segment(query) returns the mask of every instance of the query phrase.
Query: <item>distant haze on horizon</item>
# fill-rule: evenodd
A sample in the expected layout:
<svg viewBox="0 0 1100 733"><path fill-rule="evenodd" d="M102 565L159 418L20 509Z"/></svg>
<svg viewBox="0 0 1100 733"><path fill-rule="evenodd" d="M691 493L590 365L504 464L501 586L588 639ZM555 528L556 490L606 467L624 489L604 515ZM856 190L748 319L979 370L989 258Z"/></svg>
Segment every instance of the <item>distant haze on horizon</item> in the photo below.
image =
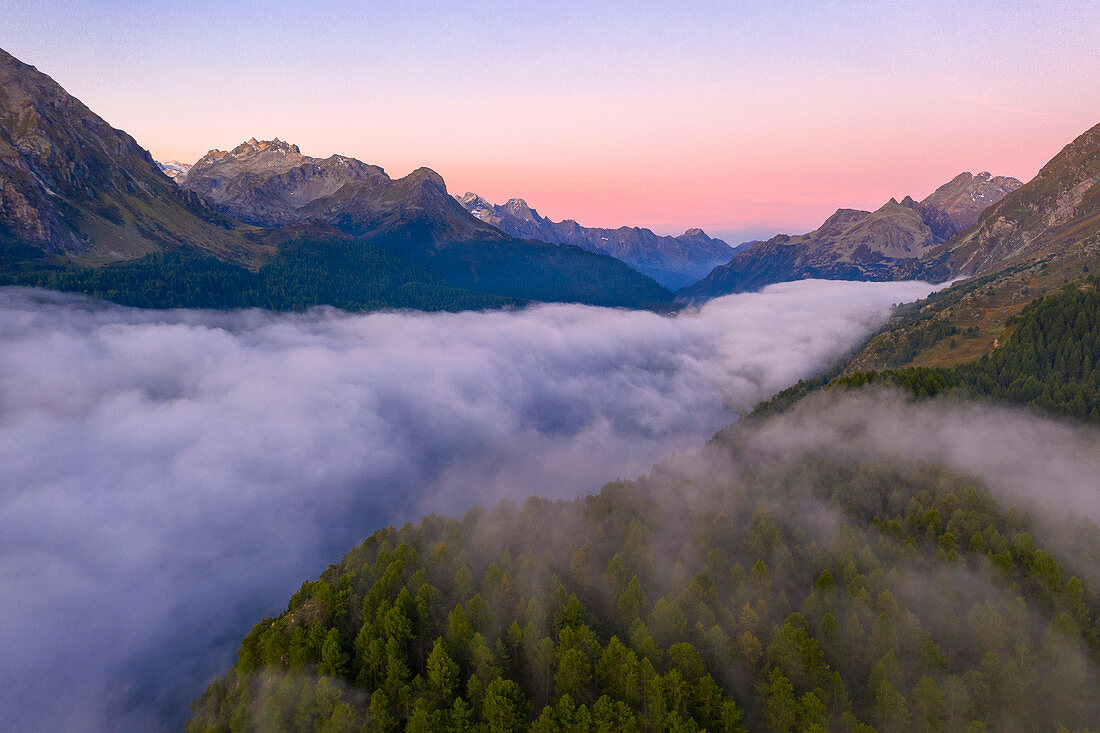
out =
<svg viewBox="0 0 1100 733"><path fill-rule="evenodd" d="M397 4L236 2L169 4L127 1L72 3L30 1L11 5L0 18L0 47L47 73L111 124L130 133L158 159L193 162L210 148L230 148L251 137L289 140L310 156L347 155L382 166L395 177L425 165L444 175L451 193L474 191L496 203L519 196L552 219L573 218L588 226L646 226L665 234L696 226L733 242L767 233L808 231L839 207L875 209L892 196L921 198L958 173L985 171L1028 180L1071 139L1100 121L1100 79L1093 52L1100 47L1100 4L1091 2L995 3L818 4L698 2L674 9L657 2L562 3L408 2Z"/></svg>

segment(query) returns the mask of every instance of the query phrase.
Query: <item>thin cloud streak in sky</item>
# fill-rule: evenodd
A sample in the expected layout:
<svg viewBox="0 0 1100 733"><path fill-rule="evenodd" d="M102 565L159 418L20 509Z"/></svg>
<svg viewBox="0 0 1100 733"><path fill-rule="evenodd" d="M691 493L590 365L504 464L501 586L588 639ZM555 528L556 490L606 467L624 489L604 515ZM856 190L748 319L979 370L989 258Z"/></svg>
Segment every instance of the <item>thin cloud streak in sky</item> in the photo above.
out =
<svg viewBox="0 0 1100 733"><path fill-rule="evenodd" d="M665 454L698 447L712 432L758 401L840 356L885 318L889 305L925 295L931 287L921 283L810 282L776 285L763 293L731 296L679 316L565 305L541 306L515 312L352 315L325 310L302 314L137 311L39 291L0 289L0 560L0 649L0 717L23 729L146 728L177 722L209 676L227 666L238 639L263 613L276 613L295 588L376 528L433 511L452 513L505 496L574 496L598 489L608 479L639 475Z"/></svg>

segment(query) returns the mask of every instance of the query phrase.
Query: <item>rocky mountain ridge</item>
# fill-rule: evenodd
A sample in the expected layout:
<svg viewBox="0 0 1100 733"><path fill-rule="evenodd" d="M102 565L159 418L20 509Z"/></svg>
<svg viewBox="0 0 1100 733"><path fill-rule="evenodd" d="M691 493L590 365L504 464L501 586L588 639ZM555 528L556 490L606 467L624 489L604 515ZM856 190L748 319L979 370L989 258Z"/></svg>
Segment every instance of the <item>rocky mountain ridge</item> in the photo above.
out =
<svg viewBox="0 0 1100 733"><path fill-rule="evenodd" d="M967 279L920 302L902 308L882 332L871 339L847 367L848 372L904 366L947 366L975 360L1006 342L1012 332L1014 320L1028 304L1100 270L1100 124L1077 137L1041 169L1037 176L984 210L976 224L934 249L898 276L936 280L961 276Z"/></svg>
<svg viewBox="0 0 1100 733"><path fill-rule="evenodd" d="M302 155L298 146L278 140L259 141L254 137L228 151L215 149L208 152L192 165L186 175L176 178L180 186L201 196L217 209L242 221L261 226L280 226L304 219L301 209L316 200L334 194L347 183L367 178L389 181L381 167L369 165L354 158L336 155L323 159Z"/></svg>
<svg viewBox="0 0 1100 733"><path fill-rule="evenodd" d="M523 199L515 198L496 206L474 192L455 197L472 215L510 235L521 238L576 245L589 251L607 254L623 261L668 287L678 287L694 282L708 273L717 265L727 262L736 250L722 240L709 237L700 228L692 228L677 236L661 236L646 228L624 226L614 229L582 226L572 219L556 222L542 216Z"/></svg>
<svg viewBox="0 0 1100 733"><path fill-rule="evenodd" d="M680 292L685 298L694 299L754 290L771 283L810 278L868 280L889 280L930 254L935 248L972 224L980 212L1023 184L1013 178L966 172L958 175L919 202L906 195L900 202L893 198L874 212L840 208L817 229L802 235L778 235L738 253L727 263L717 267L704 279Z"/></svg>

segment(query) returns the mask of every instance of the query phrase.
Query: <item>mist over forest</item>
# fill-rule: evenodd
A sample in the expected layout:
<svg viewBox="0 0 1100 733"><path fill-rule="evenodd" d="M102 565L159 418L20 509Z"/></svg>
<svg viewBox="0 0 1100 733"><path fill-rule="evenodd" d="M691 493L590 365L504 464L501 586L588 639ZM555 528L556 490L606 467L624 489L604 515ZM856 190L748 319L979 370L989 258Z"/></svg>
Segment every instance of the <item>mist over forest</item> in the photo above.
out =
<svg viewBox="0 0 1100 733"><path fill-rule="evenodd" d="M721 299L671 318L645 312L562 305L483 313L351 315L330 309L288 316L259 311L142 311L51 292L0 289L0 460L7 470L0 500L0 590L8 600L0 611L0 643L6 650L0 705L26 726L148 729L178 720L210 676L228 667L240 637L261 614L278 612L289 593L375 529L433 512L453 514L503 498L571 497L595 491L607 480L639 476L669 453L697 449L714 431L786 385L833 362L884 321L890 306L928 293L923 283L848 283L807 281Z"/></svg>
<svg viewBox="0 0 1100 733"><path fill-rule="evenodd" d="M292 596L282 615L259 621L242 641L236 665L212 684L194 708L188 731L219 730L235 724L265 729L293 716L297 727L354 729L360 719L386 729L456 729L476 721L489 730L554 730L983 731L1082 730L1098 719L1095 605L1100 538L1094 477L1100 465L1098 430L1009 408L943 397L922 403L896 389L830 390L809 397L779 417L753 418L728 426L696 454L673 456L636 481L616 481L584 499L507 501L451 519L433 515L416 524L376 532Z"/></svg>

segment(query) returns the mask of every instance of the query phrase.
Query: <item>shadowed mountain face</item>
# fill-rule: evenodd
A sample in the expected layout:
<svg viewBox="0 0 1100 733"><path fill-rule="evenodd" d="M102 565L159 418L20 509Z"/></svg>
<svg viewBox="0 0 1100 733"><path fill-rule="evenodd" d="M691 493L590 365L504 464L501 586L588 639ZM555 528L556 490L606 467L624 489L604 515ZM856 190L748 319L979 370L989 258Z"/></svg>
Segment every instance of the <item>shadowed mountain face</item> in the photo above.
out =
<svg viewBox="0 0 1100 733"><path fill-rule="evenodd" d="M494 205L476 194L469 192L457 199L473 216L515 237L576 245L585 250L607 254L623 261L668 287L680 287L697 281L717 265L727 262L736 250L722 240L709 237L701 229L693 228L678 236L660 236L645 228L623 226L616 229L584 227L573 220L555 222L542 216L522 199L514 198L501 205Z"/></svg>
<svg viewBox="0 0 1100 733"><path fill-rule="evenodd" d="M771 283L815 277L828 279L877 280L894 279L899 269L929 254L934 248L975 222L979 213L1022 184L1014 178L994 177L984 172L977 175L962 173L918 203L908 196L899 202L894 198L874 212L840 209L816 230L801 236L779 235L736 254L730 262L718 267L700 282L681 291L688 298L712 297L735 292L751 291Z"/></svg>
<svg viewBox="0 0 1100 733"><path fill-rule="evenodd" d="M242 239L228 230L228 223L206 207L198 197L177 187L163 174L147 152L127 134L111 127L47 76L0 50L0 233L54 258L85 263L100 263L137 257L149 253L189 245L227 259L250 260Z"/></svg>

